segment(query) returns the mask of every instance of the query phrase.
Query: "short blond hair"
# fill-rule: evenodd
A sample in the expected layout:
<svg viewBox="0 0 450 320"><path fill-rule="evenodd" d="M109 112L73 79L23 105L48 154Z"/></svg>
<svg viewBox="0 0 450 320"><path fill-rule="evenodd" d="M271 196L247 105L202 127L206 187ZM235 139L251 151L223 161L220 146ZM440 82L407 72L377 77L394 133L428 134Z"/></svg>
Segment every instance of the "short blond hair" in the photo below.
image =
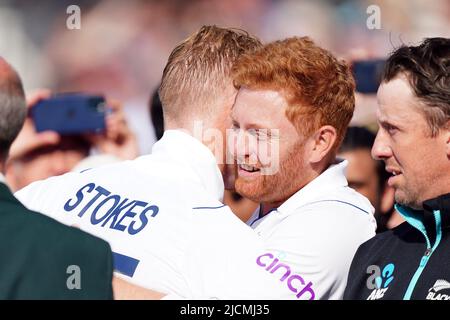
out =
<svg viewBox="0 0 450 320"><path fill-rule="evenodd" d="M222 28L215 26L203 26L195 33L179 44L171 53L163 72L161 85L159 91L160 99L162 104L165 121L169 120L179 122L185 119L186 115L203 117L209 114L216 114L219 102L227 87L232 87L231 70L233 64L241 54L263 46L260 41L243 30L231 28Z"/></svg>

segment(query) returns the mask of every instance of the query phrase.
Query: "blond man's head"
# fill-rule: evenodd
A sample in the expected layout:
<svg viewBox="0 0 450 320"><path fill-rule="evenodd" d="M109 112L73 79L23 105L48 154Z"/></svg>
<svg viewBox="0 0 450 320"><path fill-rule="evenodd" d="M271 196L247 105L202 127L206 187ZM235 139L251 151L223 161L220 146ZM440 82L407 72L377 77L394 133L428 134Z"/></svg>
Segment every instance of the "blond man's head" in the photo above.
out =
<svg viewBox="0 0 450 320"><path fill-rule="evenodd" d="M172 52L164 69L159 93L163 108L166 128L173 128L178 127L189 128L193 120L211 121L223 114L223 108L227 105L226 101L233 99L236 92L233 86L230 73L233 64L241 54L251 51L262 46L260 41L243 30L213 26L203 26L202 28L179 44Z"/></svg>

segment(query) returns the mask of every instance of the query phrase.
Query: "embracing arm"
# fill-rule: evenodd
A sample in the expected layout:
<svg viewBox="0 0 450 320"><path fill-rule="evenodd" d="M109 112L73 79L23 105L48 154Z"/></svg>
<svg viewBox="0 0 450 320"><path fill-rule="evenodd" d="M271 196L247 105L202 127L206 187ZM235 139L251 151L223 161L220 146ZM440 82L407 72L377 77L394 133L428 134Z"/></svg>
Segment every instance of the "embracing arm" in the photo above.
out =
<svg viewBox="0 0 450 320"><path fill-rule="evenodd" d="M121 279L114 275L112 284L113 282L114 299L117 300L158 300L162 299L166 294L162 293L134 285L126 281Z"/></svg>

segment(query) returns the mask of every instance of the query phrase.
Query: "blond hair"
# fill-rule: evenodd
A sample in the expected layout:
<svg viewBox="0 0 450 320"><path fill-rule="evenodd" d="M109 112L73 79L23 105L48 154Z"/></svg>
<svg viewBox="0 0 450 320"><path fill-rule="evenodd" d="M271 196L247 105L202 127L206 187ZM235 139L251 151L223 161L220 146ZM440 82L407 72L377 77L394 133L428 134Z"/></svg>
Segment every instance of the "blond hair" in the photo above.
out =
<svg viewBox="0 0 450 320"><path fill-rule="evenodd" d="M230 73L233 64L242 53L251 51L262 46L260 41L243 30L230 28L220 28L216 26L203 26L202 28L179 44L172 52L164 69L159 93L165 120L177 123L182 123L188 117L192 116L202 118L208 115L217 115L217 108L221 106L221 100L229 87L234 90Z"/></svg>

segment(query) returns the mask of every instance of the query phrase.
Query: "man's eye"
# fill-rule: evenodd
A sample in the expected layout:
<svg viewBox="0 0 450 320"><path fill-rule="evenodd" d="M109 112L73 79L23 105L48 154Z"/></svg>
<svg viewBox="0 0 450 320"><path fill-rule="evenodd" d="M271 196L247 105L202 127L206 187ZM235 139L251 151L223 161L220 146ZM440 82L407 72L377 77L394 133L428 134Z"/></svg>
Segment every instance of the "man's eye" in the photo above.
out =
<svg viewBox="0 0 450 320"><path fill-rule="evenodd" d="M387 131L392 134L396 132L397 130L398 129L394 126L390 125L387 127Z"/></svg>
<svg viewBox="0 0 450 320"><path fill-rule="evenodd" d="M258 137L266 137L267 135L267 133L263 130L257 130L257 133Z"/></svg>
<svg viewBox="0 0 450 320"><path fill-rule="evenodd" d="M267 130L263 129L258 129L260 130L256 130L256 136L258 140L263 141L268 139L269 137Z"/></svg>
<svg viewBox="0 0 450 320"><path fill-rule="evenodd" d="M392 135L393 134L397 132L398 128L394 126L389 124L385 124L384 127L387 132Z"/></svg>

